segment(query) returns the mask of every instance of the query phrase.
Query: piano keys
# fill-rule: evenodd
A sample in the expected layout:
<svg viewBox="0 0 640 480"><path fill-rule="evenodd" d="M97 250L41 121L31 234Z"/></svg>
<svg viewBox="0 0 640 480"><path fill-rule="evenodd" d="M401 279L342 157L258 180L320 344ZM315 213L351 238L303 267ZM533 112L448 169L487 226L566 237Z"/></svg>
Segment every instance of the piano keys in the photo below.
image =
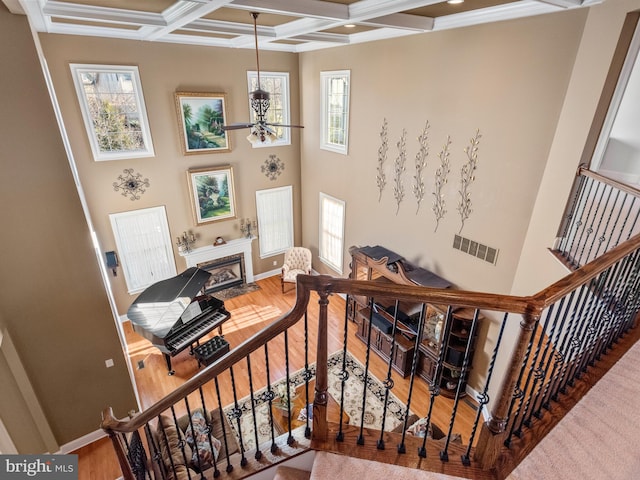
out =
<svg viewBox="0 0 640 480"><path fill-rule="evenodd" d="M222 324L232 316L224 307L224 302L210 295L199 295L211 274L196 267L191 267L177 276L157 282L143 291L128 309L127 316L130 320L134 331L147 339L164 354L169 374L174 375L170 359L188 347L193 353L193 345L201 338L217 328L221 334Z"/></svg>

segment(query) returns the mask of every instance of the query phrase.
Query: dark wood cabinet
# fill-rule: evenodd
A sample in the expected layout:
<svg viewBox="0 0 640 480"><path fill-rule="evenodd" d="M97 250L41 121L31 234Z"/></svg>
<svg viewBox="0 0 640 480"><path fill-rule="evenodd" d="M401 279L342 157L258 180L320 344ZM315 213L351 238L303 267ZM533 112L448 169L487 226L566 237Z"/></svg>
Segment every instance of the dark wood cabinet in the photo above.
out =
<svg viewBox="0 0 640 480"><path fill-rule="evenodd" d="M475 348L476 337L470 338L474 310L458 309L453 311L449 330L445 327L446 308L427 303L421 341L418 346L417 373L421 378L430 383L434 381L441 350L443 361L439 379L439 385L442 396L453 397L461 381L461 395L465 395L465 388ZM368 341L369 324L372 323L370 343L372 350L388 361L393 350L392 368L405 377L409 375L415 350L415 337L422 304L400 304L401 317L407 322L401 326L405 332L392 335L393 317L392 302L374 298L374 313L371 313L370 299L362 296L350 296L347 307L349 318L357 324L356 336L364 342ZM410 285L428 286L434 288L448 288L452 285L446 280L425 269L413 266L398 254L380 246L370 247L350 247L351 261L351 278L355 280L365 280ZM462 375L462 369L467 347L469 359L466 375Z"/></svg>

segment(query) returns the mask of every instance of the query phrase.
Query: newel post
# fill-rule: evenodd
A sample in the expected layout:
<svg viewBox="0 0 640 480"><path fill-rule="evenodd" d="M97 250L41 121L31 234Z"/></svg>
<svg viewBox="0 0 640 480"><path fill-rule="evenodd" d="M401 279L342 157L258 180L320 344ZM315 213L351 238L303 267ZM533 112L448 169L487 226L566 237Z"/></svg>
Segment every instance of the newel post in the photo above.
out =
<svg viewBox="0 0 640 480"><path fill-rule="evenodd" d="M540 318L539 314L525 313L522 319L516 345L506 371L501 387L498 392L498 397L492 408L491 418L483 424L475 451L474 459L479 462L482 469L487 470L495 467L506 438L509 410L529 344L532 332Z"/></svg>
<svg viewBox="0 0 640 480"><path fill-rule="evenodd" d="M328 433L327 422L327 409L328 369L327 365L328 349L328 331L327 327L328 321L328 299L329 293L325 291L317 291L320 297L319 302L319 314L317 343L316 366L316 372L315 395L313 405L313 424L312 439L320 441L326 441Z"/></svg>

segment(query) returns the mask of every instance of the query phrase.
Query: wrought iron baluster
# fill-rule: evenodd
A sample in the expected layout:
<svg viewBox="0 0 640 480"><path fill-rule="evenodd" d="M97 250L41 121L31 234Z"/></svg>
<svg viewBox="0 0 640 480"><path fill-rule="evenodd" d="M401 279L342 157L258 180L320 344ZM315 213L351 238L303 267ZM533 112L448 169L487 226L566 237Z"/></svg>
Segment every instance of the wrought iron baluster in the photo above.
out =
<svg viewBox="0 0 640 480"><path fill-rule="evenodd" d="M542 417L541 408L549 410L551 398L553 395L556 378L556 374L561 365L564 360L564 355L562 354L561 343L565 340L566 336L564 335L565 325L570 314L576 292L574 289L568 296L568 300L565 306L561 321L556 333L556 335L552 342L553 347L549 357L549 361L553 360L553 365L551 373L542 393L540 403L535 413L537 419ZM547 365L547 372L550 366Z"/></svg>
<svg viewBox="0 0 640 480"><path fill-rule="evenodd" d="M573 360L573 364L567 377L567 385L574 386L574 380L581 376L583 360L587 346L591 339L590 335L594 333L593 325L595 321L594 319L604 287L606 283L606 278L602 274L590 281L590 294L588 297L586 312L581 312L580 319L580 326L575 345L576 352L572 356Z"/></svg>
<svg viewBox="0 0 640 480"><path fill-rule="evenodd" d="M586 245L589 240L589 238L593 232L593 225L597 217L600 205L600 198L596 199L596 197L601 197L600 187L605 184L598 183L592 200L590 197L590 202L587 217L588 222L590 218L590 222L589 226L584 229L581 235L579 243L580 247L580 252L577 256L576 264L580 266L583 265L582 260L583 255ZM583 242L582 237L586 231L586 237ZM595 204L595 212L593 210Z"/></svg>
<svg viewBox="0 0 640 480"><path fill-rule="evenodd" d="M533 403L528 418L525 419L525 425L529 427L531 423L531 416L535 416L538 419L542 417L541 413L541 399L545 388L552 377L547 376L553 357L552 346L558 330L559 320L564 311L564 304L567 297L562 297L557 305L555 317L548 332L546 327L543 333L546 339L544 349L539 364L539 368L540 376L535 380L539 380L539 385L533 397Z"/></svg>
<svg viewBox="0 0 640 480"><path fill-rule="evenodd" d="M572 312L565 338L569 341L566 345L567 349L563 351L565 360L559 373L554 394L551 398L556 402L558 398L558 393L566 393L567 372L573 359L573 354L579 341L578 334L578 330L580 326L580 322L585 305L588 300L588 293L590 289L590 284L582 285L580 289L579 299L576 303L576 307Z"/></svg>
<svg viewBox="0 0 640 480"><path fill-rule="evenodd" d="M511 424L509 432L503 444L508 448L510 447L511 440L515 430L518 416L523 402L524 392L520 386L522 385L522 379L526 370L533 342L539 323L537 321L531 331L526 350L512 396L507 415L507 422ZM515 405L518 400L520 400L518 407L516 409L516 413L512 416Z"/></svg>
<svg viewBox="0 0 640 480"><path fill-rule="evenodd" d="M624 220L623 224L620 229L618 233L618 237L615 243L614 247L621 243L622 235L625 230L628 219L629 221L629 216L635 205L638 198L634 196L628 210L627 215ZM638 213L640 213L640 209L636 208L637 211L636 218L631 222L634 227L636 222L638 217ZM630 238L632 230L633 229L629 229L629 233L627 234L626 239Z"/></svg>
<svg viewBox="0 0 640 480"><path fill-rule="evenodd" d="M263 455L260 448L260 444L258 428L257 423L256 400L254 395L254 391L252 371L251 364L250 355L247 355L246 359L247 361L247 365L249 385L250 393L253 427L254 427L254 435L256 450L254 457L256 460L260 460Z"/></svg>
<svg viewBox="0 0 640 480"><path fill-rule="evenodd" d="M527 377L525 381L524 391L526 399L522 413L520 416L520 421L514 433L516 436L520 437L521 435L523 425L530 427L530 425L527 421L529 410L537 383L540 379L539 367L536 367L544 339L555 305L551 305L548 309L545 318L543 326L538 325L540 328L540 332ZM529 389L529 386L533 378L533 383Z"/></svg>
<svg viewBox="0 0 640 480"><path fill-rule="evenodd" d="M425 431L428 432L431 424L431 418L436 397L440 395L440 383L442 380L442 376L444 360L444 356L446 349L444 345L441 344L436 369L433 379L430 385L430 391L429 406L425 422ZM442 338L449 339L453 322L453 309L450 304L447 308ZM420 447L418 449L418 457L427 458L426 443L428 435L425 433ZM398 452L401 448L404 450L404 446L405 432L403 432L401 445L398 446Z"/></svg>
<svg viewBox="0 0 640 480"><path fill-rule="evenodd" d="M364 414L366 406L366 399L368 387L368 376L370 356L371 346L371 335L372 331L373 315L375 307L375 302L373 297L371 297L369 303L369 321L368 325L365 362L365 369L363 381L364 382L363 389L363 394L361 410L361 414L360 431L357 440L357 445L364 445Z"/></svg>
<svg viewBox="0 0 640 480"><path fill-rule="evenodd" d="M209 446L212 453L215 451L212 438L213 424L213 419L210 411L206 404L203 387L201 385L198 389L201 403L207 427L206 430ZM212 464L214 469L214 478L215 476L215 472L219 472L218 465L218 458L214 455L212 460ZM218 406L222 409L221 405ZM218 477L220 473L218 473Z"/></svg>
<svg viewBox="0 0 640 480"><path fill-rule="evenodd" d="M477 308L474 313L469 335L466 343L464 356L453 405L452 413L450 419L448 432L443 450L440 453L440 457L441 461L449 461L448 450L453 432L453 428L461 395L465 377L466 377L471 360L471 352L478 323L479 311Z"/></svg>
<svg viewBox="0 0 640 480"><path fill-rule="evenodd" d="M488 369L487 377L484 388L482 393L477 396L478 406L469 439L466 451L461 457L462 464L466 466L470 466L470 454L477 430L479 422L484 406L488 404L490 400L488 393L489 388L497 356L503 336L508 316L508 312L505 312L496 343L494 347Z"/></svg>
<svg viewBox="0 0 640 480"><path fill-rule="evenodd" d="M607 240L607 236L611 239L612 233L616 231L615 228L620 217L620 211L616 207L619 199L622 192L616 189L616 194L612 205L609 210L609 215L606 223L603 229L601 236L598 238L599 242L598 248L595 253L593 258L598 258L600 255L608 250L606 245L604 249L601 253L601 247L605 244L605 240ZM618 212L615 218L614 223L610 231L609 226L616 210ZM606 232L612 232L609 234ZM609 241L607 241L608 246Z"/></svg>
<svg viewBox="0 0 640 480"><path fill-rule="evenodd" d="M580 254L580 258L577 262L581 265L585 265L591 261L591 252L595 243L598 239L598 233L602 224L602 219L604 218L604 214L613 190L609 185L603 184L603 188L602 193L596 203L596 210L593 214L593 218L589 229L595 236L589 245L589 249L584 260L582 260L582 255L584 252L587 244L582 245L582 251ZM602 202L602 200L608 190L609 194L606 201ZM596 222L598 223L594 230L593 226Z"/></svg>
<svg viewBox="0 0 640 480"><path fill-rule="evenodd" d="M290 370L289 360L288 337L288 330L284 330L284 335L285 363L285 369L286 373L285 380L286 378L287 406L287 419L288 433L287 444L290 446L294 444L295 440L292 434L291 415L292 411L291 399L292 395L291 395ZM295 391L295 385L294 388Z"/></svg>
<svg viewBox="0 0 640 480"><path fill-rule="evenodd" d="M569 245L570 240L575 237L575 232L577 229L577 213L585 191L588 180L586 176L580 176L571 207L567 214L567 217L562 234L562 239L559 246L559 250L566 259L573 244Z"/></svg>
<svg viewBox="0 0 640 480"><path fill-rule="evenodd" d="M610 186L605 186L605 189L608 193L607 198L602 207L602 213L598 217L598 224L595 230L595 236L593 241L590 246L587 254L585 263L592 261L595 257L591 257L592 250L594 245L596 244L596 239L599 243L596 252L599 250L600 246L604 241L604 232L601 232L602 223L606 212L608 208L610 209L609 204L614 188ZM609 220L611 216L611 209L609 212ZM608 219L605 225L608 225ZM600 206L599 204L598 210Z"/></svg>
<svg viewBox="0 0 640 480"><path fill-rule="evenodd" d="M236 426L238 433L241 455L241 466L244 467L248 462L248 461L245 455L245 447L243 438L241 421L242 411L238 405L237 392L235 382L235 377L233 367L229 367L230 376L231 380L232 391L234 402L234 407L232 411L232 414L236 420Z"/></svg>
<svg viewBox="0 0 640 480"><path fill-rule="evenodd" d="M585 187L581 195L580 201L574 214L574 220L575 230L573 233L570 246L567 250L567 254L566 258L575 266L578 266L575 259L574 248L578 249L581 244L581 239L584 232L583 224L589 216L589 212L586 208L594 185L594 179L588 178L585 183ZM578 210L580 211L578 216Z"/></svg>
<svg viewBox="0 0 640 480"><path fill-rule="evenodd" d="M307 439L311 437L311 430L309 422L310 413L309 381L313 376L309 368L309 361L308 354L309 356L308 339L308 315L305 309L304 316L304 343L305 369L304 373L305 391L305 401L304 408L306 409L305 422L305 431L304 435Z"/></svg>
<svg viewBox="0 0 640 480"><path fill-rule="evenodd" d="M278 451L278 447L275 440L275 431L273 415L273 399L276 397L272 389L270 377L269 357L268 350L268 344L265 343L264 347L265 351L265 367L266 371L267 387L263 395L263 400L268 401L269 407L269 416L271 435L271 446L270 450L272 454L276 454Z"/></svg>
<svg viewBox="0 0 640 480"><path fill-rule="evenodd" d="M223 438L223 442L225 446L226 460L227 463L226 472L229 473L234 469L233 465L231 464L229 452L229 443L228 445L225 417L225 413L223 412L222 403L219 384L218 377L214 377L214 381L217 399L218 400L220 421L222 428ZM229 435L233 435L233 432L229 431Z"/></svg>
<svg viewBox="0 0 640 480"><path fill-rule="evenodd" d="M346 369L347 344L348 332L348 312L345 311L345 316L344 320L345 324L343 340L342 362L342 366L340 374L341 383L340 406L339 412L340 416L339 425L339 430L336 436L336 440L341 442L344 440L343 425L344 400L345 386L346 382L349 377L349 374ZM354 318L357 313L354 311ZM355 301L354 303L354 309L355 311ZM350 303L347 300L347 305ZM369 324L371 327L371 322Z"/></svg>
<svg viewBox="0 0 640 480"><path fill-rule="evenodd" d="M164 480L165 477L164 466L161 453L159 444L156 441L156 437L154 437L150 424L146 423L144 427L148 443L149 457L151 462L155 462L157 466L157 470L161 472L161 475Z"/></svg>
<svg viewBox="0 0 640 480"><path fill-rule="evenodd" d="M387 369L386 379L382 383L385 388L384 403L383 407L382 422L380 430L380 436L376 445L377 449L381 450L385 450L385 444L383 438L386 421L387 408L387 404L390 390L393 388L394 384L391 375L392 367L396 345L396 338L398 318L399 302L397 299L395 305L392 330L391 335L392 340Z"/></svg>

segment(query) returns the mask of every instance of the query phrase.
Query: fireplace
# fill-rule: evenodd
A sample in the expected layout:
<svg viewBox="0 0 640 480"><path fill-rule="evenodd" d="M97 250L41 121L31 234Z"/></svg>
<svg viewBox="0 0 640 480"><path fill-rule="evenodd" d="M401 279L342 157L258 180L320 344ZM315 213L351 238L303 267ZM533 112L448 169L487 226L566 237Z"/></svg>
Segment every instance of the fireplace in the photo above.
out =
<svg viewBox="0 0 640 480"><path fill-rule="evenodd" d="M197 248L188 253L180 254L185 260L187 268L196 266L212 273L212 277L205 287L208 293L230 287L254 282L252 259L252 242L255 237L230 240L225 244L215 246L211 245Z"/></svg>
<svg viewBox="0 0 640 480"><path fill-rule="evenodd" d="M245 282L244 254L237 254L197 264L198 268L208 271L212 275L203 287L206 294L210 294L228 288L243 285Z"/></svg>

